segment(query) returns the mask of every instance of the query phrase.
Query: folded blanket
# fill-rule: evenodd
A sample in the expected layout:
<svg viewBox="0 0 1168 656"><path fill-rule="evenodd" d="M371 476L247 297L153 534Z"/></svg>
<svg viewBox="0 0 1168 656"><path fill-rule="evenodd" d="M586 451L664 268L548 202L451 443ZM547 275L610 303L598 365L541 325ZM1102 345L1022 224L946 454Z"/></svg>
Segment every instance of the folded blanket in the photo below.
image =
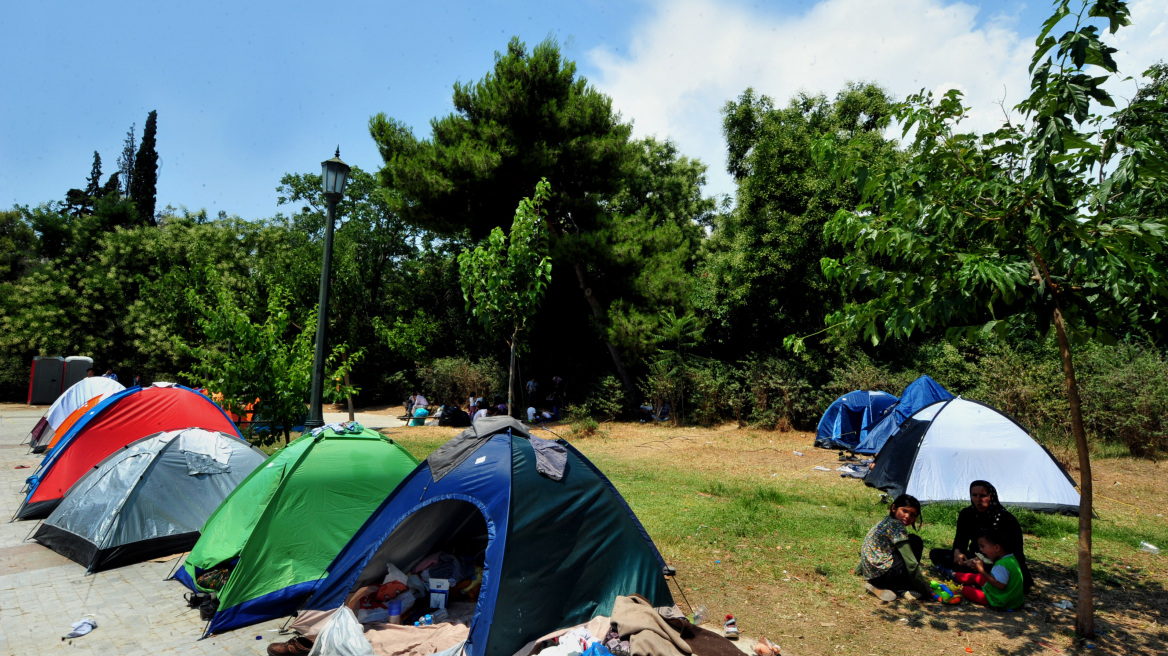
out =
<svg viewBox="0 0 1168 656"><path fill-rule="evenodd" d="M679 634L646 599L638 596L620 596L615 599L612 615L612 620L621 636L629 639L631 656L676 656L680 654L693 654L692 650Z"/></svg>

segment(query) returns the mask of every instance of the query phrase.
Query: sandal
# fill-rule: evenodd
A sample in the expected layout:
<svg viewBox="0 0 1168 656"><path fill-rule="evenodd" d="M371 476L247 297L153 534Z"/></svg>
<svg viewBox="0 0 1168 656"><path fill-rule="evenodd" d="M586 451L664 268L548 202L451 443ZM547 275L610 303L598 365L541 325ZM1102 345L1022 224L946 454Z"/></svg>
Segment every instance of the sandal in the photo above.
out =
<svg viewBox="0 0 1168 656"><path fill-rule="evenodd" d="M888 602L895 601L897 597L894 591L877 588L867 581L864 585L865 590L878 598L882 601Z"/></svg>
<svg viewBox="0 0 1168 656"><path fill-rule="evenodd" d="M303 636L298 636L285 642L275 643L270 644L267 648L267 653L271 656L283 656L307 654L311 651L313 644L313 640Z"/></svg>

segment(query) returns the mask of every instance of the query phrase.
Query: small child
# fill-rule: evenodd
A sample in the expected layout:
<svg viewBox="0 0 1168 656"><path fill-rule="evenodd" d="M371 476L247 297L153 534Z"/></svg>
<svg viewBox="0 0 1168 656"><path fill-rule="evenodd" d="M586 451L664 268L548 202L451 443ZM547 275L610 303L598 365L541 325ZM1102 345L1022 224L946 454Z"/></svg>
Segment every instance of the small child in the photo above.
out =
<svg viewBox="0 0 1168 656"><path fill-rule="evenodd" d="M888 515L869 531L861 547L861 560L857 571L868 581L863 585L867 591L884 601L896 600L898 590L910 591L909 599L915 599L930 594L929 582L924 579L919 565L924 543L919 536L909 534L906 527L916 525L920 518L921 507L919 501L913 496L902 494L893 501Z"/></svg>
<svg viewBox="0 0 1168 656"><path fill-rule="evenodd" d="M955 573L953 578L964 586L960 594L970 602L1002 610L1012 610L1020 607L1024 604L1023 578L1020 565L1014 555L1006 553L1001 537L993 532L989 532L978 538L980 553L993 562L993 566L987 572L987 565L979 558L970 559L970 564L978 573Z"/></svg>

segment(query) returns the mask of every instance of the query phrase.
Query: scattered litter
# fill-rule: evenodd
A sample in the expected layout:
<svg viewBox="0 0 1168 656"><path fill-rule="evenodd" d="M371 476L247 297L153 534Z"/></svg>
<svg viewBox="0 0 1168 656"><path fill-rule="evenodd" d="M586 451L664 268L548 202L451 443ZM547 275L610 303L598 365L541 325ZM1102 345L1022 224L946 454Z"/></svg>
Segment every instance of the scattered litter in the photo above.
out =
<svg viewBox="0 0 1168 656"><path fill-rule="evenodd" d="M258 635L254 638L258 641L262 640L263 639L262 635Z"/></svg>
<svg viewBox="0 0 1168 656"><path fill-rule="evenodd" d="M1068 600L1060 600L1060 601L1052 603L1052 606L1064 610L1071 610L1073 607L1072 603Z"/></svg>
<svg viewBox="0 0 1168 656"><path fill-rule="evenodd" d="M804 453L803 453L799 451L793 451L793 454L797 456L804 456Z"/></svg>
<svg viewBox="0 0 1168 656"><path fill-rule="evenodd" d="M80 637L89 634L97 625L97 621L90 617L86 617L71 624L73 630L61 638L62 640L67 639Z"/></svg>
<svg viewBox="0 0 1168 656"><path fill-rule="evenodd" d="M966 647L965 650L968 653L973 653L973 649L970 647Z"/></svg>
<svg viewBox="0 0 1168 656"><path fill-rule="evenodd" d="M1158 555L1160 552L1159 548L1152 544L1144 541L1140 545L1141 551L1154 555Z"/></svg>
<svg viewBox="0 0 1168 656"><path fill-rule="evenodd" d="M909 622L907 618L902 618L898 620L900 621L899 622L905 623Z"/></svg>
<svg viewBox="0 0 1168 656"><path fill-rule="evenodd" d="M28 465L18 465L13 468L18 469L26 469L31 467Z"/></svg>
<svg viewBox="0 0 1168 656"><path fill-rule="evenodd" d="M829 471L832 471L828 468L820 465L815 465L812 469L819 471L831 472Z"/></svg>
<svg viewBox="0 0 1168 656"><path fill-rule="evenodd" d="M715 560L716 565L717 564L720 564L721 561L719 560Z"/></svg>

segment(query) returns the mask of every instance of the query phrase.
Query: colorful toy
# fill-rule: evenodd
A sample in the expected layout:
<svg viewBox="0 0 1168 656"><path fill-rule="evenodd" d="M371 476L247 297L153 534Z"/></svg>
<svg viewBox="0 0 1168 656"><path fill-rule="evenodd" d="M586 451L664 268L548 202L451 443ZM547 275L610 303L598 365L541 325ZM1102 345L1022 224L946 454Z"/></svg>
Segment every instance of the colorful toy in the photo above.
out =
<svg viewBox="0 0 1168 656"><path fill-rule="evenodd" d="M941 603L950 604L959 604L963 598L960 595L955 593L945 584L932 579L930 586L933 593L933 599Z"/></svg>

